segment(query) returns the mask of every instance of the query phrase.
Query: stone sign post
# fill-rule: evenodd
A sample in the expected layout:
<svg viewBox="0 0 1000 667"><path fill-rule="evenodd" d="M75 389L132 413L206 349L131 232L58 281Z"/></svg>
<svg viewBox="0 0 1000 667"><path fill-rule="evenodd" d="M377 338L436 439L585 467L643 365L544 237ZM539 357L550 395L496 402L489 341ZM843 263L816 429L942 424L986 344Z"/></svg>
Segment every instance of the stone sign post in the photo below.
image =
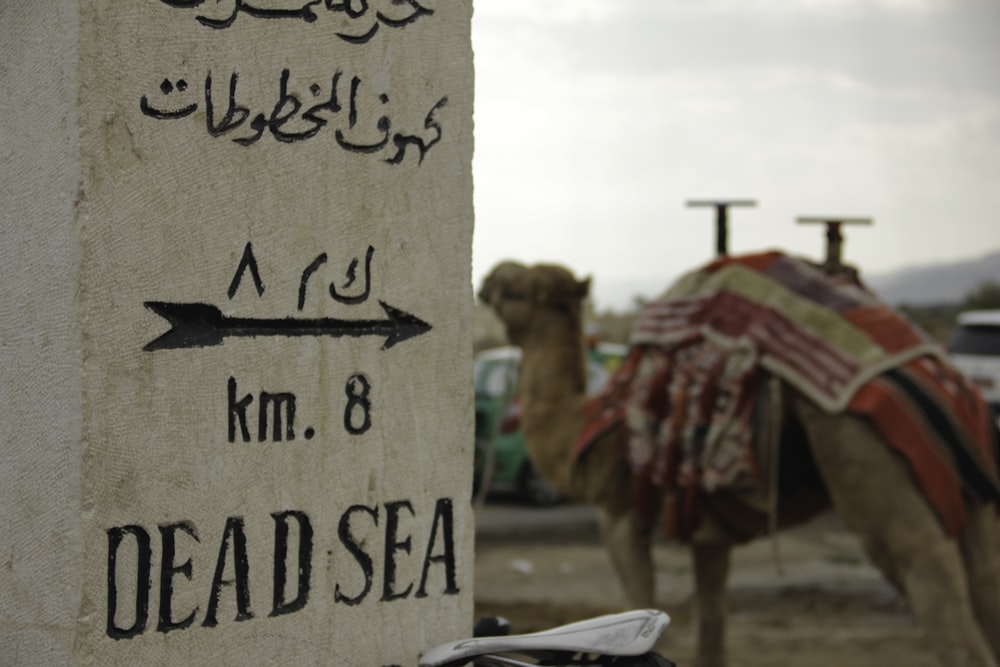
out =
<svg viewBox="0 0 1000 667"><path fill-rule="evenodd" d="M468 632L472 617L471 449L473 442L471 375L472 91L471 0L81 0L0 5L0 89L2 337L0 510L4 532L0 600L0 664L240 664L415 665L421 650Z"/></svg>

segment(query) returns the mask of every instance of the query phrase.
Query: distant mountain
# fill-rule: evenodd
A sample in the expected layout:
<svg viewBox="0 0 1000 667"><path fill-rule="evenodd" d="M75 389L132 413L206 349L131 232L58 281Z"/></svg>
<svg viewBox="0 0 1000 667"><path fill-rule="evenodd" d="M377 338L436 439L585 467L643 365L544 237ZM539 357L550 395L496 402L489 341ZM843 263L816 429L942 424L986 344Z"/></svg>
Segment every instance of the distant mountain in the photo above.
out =
<svg viewBox="0 0 1000 667"><path fill-rule="evenodd" d="M986 282L1000 283L1000 250L980 258L951 263L930 265L902 269L894 272L876 275L862 275L864 281L885 301L893 305L907 304L918 305L953 303L961 302L967 294Z"/></svg>

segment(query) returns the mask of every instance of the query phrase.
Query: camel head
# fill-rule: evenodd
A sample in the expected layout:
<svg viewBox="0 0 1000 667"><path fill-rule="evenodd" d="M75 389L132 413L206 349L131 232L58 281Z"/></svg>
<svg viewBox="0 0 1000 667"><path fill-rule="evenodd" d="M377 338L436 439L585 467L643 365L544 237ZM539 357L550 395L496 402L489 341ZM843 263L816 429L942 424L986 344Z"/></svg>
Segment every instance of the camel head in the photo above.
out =
<svg viewBox="0 0 1000 667"><path fill-rule="evenodd" d="M511 342L522 347L532 342L535 336L553 333L560 330L579 337L582 326L582 303L589 293L589 278L578 281L569 270L557 265L541 264L529 267L513 262L503 262L496 267L485 280L479 294L480 300L491 306L505 326Z"/></svg>

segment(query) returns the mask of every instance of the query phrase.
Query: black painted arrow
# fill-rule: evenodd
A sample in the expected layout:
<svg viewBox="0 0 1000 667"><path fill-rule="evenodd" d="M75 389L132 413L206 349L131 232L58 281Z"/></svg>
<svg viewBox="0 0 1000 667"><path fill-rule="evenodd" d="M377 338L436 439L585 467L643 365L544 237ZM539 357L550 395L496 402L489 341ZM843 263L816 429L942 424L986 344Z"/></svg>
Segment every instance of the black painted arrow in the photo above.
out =
<svg viewBox="0 0 1000 667"><path fill-rule="evenodd" d="M387 317L382 320L347 320L330 318L312 319L260 319L227 317L216 306L200 303L172 303L149 301L145 306L168 321L172 328L145 346L144 351L221 345L225 337L288 336L353 336L386 336L382 349L388 349L400 342L427 332L432 326L418 318L379 301Z"/></svg>

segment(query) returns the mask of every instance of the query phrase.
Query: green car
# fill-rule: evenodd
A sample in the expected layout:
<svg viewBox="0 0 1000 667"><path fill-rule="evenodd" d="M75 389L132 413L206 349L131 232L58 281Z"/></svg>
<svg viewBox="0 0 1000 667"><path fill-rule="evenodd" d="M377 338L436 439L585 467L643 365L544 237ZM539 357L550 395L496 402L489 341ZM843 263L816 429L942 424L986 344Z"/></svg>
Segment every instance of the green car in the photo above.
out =
<svg viewBox="0 0 1000 667"><path fill-rule="evenodd" d="M489 481L485 491L511 494L526 502L537 505L551 505L560 501L559 495L534 469L528 456L520 426L521 412L517 389L517 375L521 352L518 347L503 347L484 351L476 356L474 367L475 409L475 484L474 493L479 494L483 487L483 477L489 473ZM587 388L588 396L598 393L627 354L627 347L619 344L598 343L588 350L587 369L588 379Z"/></svg>

